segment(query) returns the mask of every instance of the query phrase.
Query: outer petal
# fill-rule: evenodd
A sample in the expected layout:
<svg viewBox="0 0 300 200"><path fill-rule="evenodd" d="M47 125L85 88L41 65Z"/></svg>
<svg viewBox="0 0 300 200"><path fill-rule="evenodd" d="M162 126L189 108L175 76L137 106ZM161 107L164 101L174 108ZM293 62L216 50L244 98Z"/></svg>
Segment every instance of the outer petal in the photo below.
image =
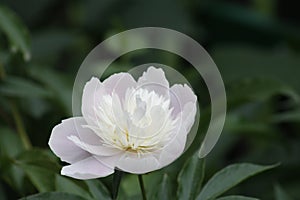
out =
<svg viewBox="0 0 300 200"><path fill-rule="evenodd" d="M179 117L180 121L180 125L183 127L186 132L186 134L188 134L191 128L194 123L197 110L197 97L193 92L191 88L185 84L184 86L182 85L177 84L173 86L172 86L170 90L171 100L171 107L173 107L173 116L175 116Z"/></svg>
<svg viewBox="0 0 300 200"><path fill-rule="evenodd" d="M108 176L114 172L114 168L108 167L104 165L96 159L93 157L89 157L85 159L70 165L66 166L62 168L61 174L64 175L78 179L90 179Z"/></svg>
<svg viewBox="0 0 300 200"><path fill-rule="evenodd" d="M120 99L124 99L124 98L127 88L136 87L136 82L132 76L128 73L118 73L112 75L106 79L105 79L103 83L108 93L110 94L113 92L117 93L120 98Z"/></svg>
<svg viewBox="0 0 300 200"><path fill-rule="evenodd" d="M167 98L169 98L169 83L165 76L164 71L161 69L160 68L158 69L151 66L152 67L149 67L147 71L143 73L143 74L138 80L138 87L140 87L148 90L149 91L154 91L158 94L163 96Z"/></svg>
<svg viewBox="0 0 300 200"><path fill-rule="evenodd" d="M88 152L94 155L109 156L110 156L121 153L120 152L120 150L113 147L109 147L105 146L99 142L99 143L95 145L91 145L80 140L78 137L74 136L69 136L68 139L70 139L75 144L79 147Z"/></svg>
<svg viewBox="0 0 300 200"><path fill-rule="evenodd" d="M85 123L84 119L81 117L76 117L74 118L70 118L66 120L63 120L61 124L59 124L53 128L49 141L49 145L51 149L57 156L61 158L62 161L67 161L65 162L73 163L86 158L87 157L91 155L76 145L70 140L69 141L68 137L74 135L78 137L80 137L78 133L81 132L83 136L85 132L87 136L90 132L86 129L84 129L80 126Z"/></svg>
<svg viewBox="0 0 300 200"><path fill-rule="evenodd" d="M173 114L175 117L179 112L183 111L184 106L189 102L191 102L196 103L197 99L197 97L189 86L185 84L184 85L178 84L176 84L171 87L170 91L171 107L174 107Z"/></svg>
<svg viewBox="0 0 300 200"><path fill-rule="evenodd" d="M171 163L179 157L184 152L187 136L193 124L194 124L196 112L196 103L191 101L184 105L183 111L179 113L181 121L182 122L177 124L178 127L175 130L179 131L174 133L174 137L163 149L161 154L160 155L159 162L161 166L162 167L163 167Z"/></svg>
<svg viewBox="0 0 300 200"><path fill-rule="evenodd" d="M150 155L152 154L138 156L138 155L134 153L127 152L117 161L116 166L117 167L122 170L130 173L137 174L142 174L150 172L156 170L160 168L158 160L156 159L154 155Z"/></svg>
<svg viewBox="0 0 300 200"><path fill-rule="evenodd" d="M95 107L96 107L98 101L101 101L101 99L103 96L103 95L107 94L104 86L100 81L98 78L93 77L89 82L87 82L85 86L83 91L82 102L82 112L83 116L88 123L88 124L93 125L97 125L97 116L95 111Z"/></svg>
<svg viewBox="0 0 300 200"><path fill-rule="evenodd" d="M179 131L179 132L174 134L174 138L165 146L160 154L159 159L160 168L164 167L168 165L178 158L183 152L184 151L187 135L186 131L185 131L184 127L181 127Z"/></svg>
<svg viewBox="0 0 300 200"><path fill-rule="evenodd" d="M182 118L181 116L182 121L182 125L185 129L186 133L189 133L195 121L196 111L197 113L196 103L192 102L187 102L189 103L185 104L183 110L181 114Z"/></svg>

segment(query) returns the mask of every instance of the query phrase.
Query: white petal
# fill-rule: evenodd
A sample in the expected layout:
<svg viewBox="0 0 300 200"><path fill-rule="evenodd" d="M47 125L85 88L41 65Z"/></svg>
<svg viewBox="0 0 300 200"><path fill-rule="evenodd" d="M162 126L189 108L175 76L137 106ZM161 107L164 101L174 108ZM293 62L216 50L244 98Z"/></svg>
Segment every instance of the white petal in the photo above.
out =
<svg viewBox="0 0 300 200"><path fill-rule="evenodd" d="M177 159L183 153L185 146L187 135L187 134L183 127L182 127L177 134L176 132L173 139L165 146L160 154L159 161L160 166L161 168L166 166L168 165Z"/></svg>
<svg viewBox="0 0 300 200"><path fill-rule="evenodd" d="M79 147L69 140L68 137L74 135L78 137L80 137L78 133L79 131L83 136L85 132L86 133L89 134L89 131L80 127L82 124L86 123L82 117L73 117L75 118L70 118L66 120L63 120L61 124L59 124L53 128L49 141L49 145L51 149L57 156L61 158L61 160L70 163L76 162L90 156L90 154Z"/></svg>
<svg viewBox="0 0 300 200"><path fill-rule="evenodd" d="M73 142L79 147L88 152L95 155L110 156L120 153L120 150L112 147L103 146L100 142L96 145L91 145L80 140L78 137L74 136L69 136L68 139L69 139Z"/></svg>
<svg viewBox="0 0 300 200"><path fill-rule="evenodd" d="M192 102L188 102L190 103L185 104L182 112L182 124L185 128L186 132L189 133L195 121L196 111L197 113L196 103Z"/></svg>
<svg viewBox="0 0 300 200"><path fill-rule="evenodd" d="M166 112L159 106L154 106L150 111L151 123L146 126L139 126L139 123L133 120L128 121L129 129L129 134L135 138L139 138L139 140L144 140L150 142L149 140L154 137L156 138L160 136L160 132L164 130L165 126L166 118ZM159 116L159 120L156 119L158 119L157 117Z"/></svg>
<svg viewBox="0 0 300 200"><path fill-rule="evenodd" d="M149 131L151 131L153 134L158 132L162 130L164 128L168 115L167 117L167 113L162 107L158 106L153 106L151 110L150 109L150 114L152 121L152 122L149 127L147 127Z"/></svg>
<svg viewBox="0 0 300 200"><path fill-rule="evenodd" d="M132 76L128 73L118 73L112 75L106 79L105 79L103 83L108 93L111 94L113 91L117 93L120 98L120 99L124 99L125 94L127 89L129 88L136 87L136 82Z"/></svg>
<svg viewBox="0 0 300 200"><path fill-rule="evenodd" d="M131 173L138 174L142 174L150 172L156 170L160 168L158 160L154 157L154 155L149 154L142 156L142 154L139 158L138 155L135 153L126 152L117 162L116 167L117 167L122 170Z"/></svg>
<svg viewBox="0 0 300 200"><path fill-rule="evenodd" d="M174 107L173 114L175 117L179 112L183 111L184 106L189 102L192 102L196 103L197 99L197 97L189 86L185 84L184 86L180 84L176 84L171 87L170 91L171 107Z"/></svg>
<svg viewBox="0 0 300 200"><path fill-rule="evenodd" d="M104 165L111 168L115 168L116 164L125 152L124 151L122 152L121 153L110 156L93 156L98 160Z"/></svg>
<svg viewBox="0 0 300 200"><path fill-rule="evenodd" d="M113 113L115 121L115 125L117 125L120 130L125 130L127 126L127 116L123 109L119 96L115 93L113 93L112 96L112 105Z"/></svg>
<svg viewBox="0 0 300 200"><path fill-rule="evenodd" d="M138 122L139 121L145 116L146 112L147 105L146 102L142 101L140 97L137 97L136 100L136 107L133 113L132 117L132 121Z"/></svg>
<svg viewBox="0 0 300 200"><path fill-rule="evenodd" d="M64 167L62 169L61 174L64 175L74 178L79 179L90 179L108 176L114 172L114 168L108 167L100 162L96 159L93 157L88 157L88 158Z"/></svg>
<svg viewBox="0 0 300 200"><path fill-rule="evenodd" d="M95 111L96 105L97 107L97 102L101 101L102 97L106 94L107 94L103 85L98 78L93 77L89 82L87 82L85 86L83 91L82 102L82 114L86 121L91 125L98 125L97 122L97 115Z"/></svg>
<svg viewBox="0 0 300 200"><path fill-rule="evenodd" d="M162 69L158 69L151 66L152 67L149 67L147 71L143 73L143 74L138 80L138 88L143 88L148 90L149 91L154 91L158 94L167 98L169 98L169 83L165 76L164 72Z"/></svg>

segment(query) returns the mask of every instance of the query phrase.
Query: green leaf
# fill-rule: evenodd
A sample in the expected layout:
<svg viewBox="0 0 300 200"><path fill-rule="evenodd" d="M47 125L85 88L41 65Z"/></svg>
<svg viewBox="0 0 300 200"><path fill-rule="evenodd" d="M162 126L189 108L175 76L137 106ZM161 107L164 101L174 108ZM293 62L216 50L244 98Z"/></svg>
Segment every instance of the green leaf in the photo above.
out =
<svg viewBox="0 0 300 200"><path fill-rule="evenodd" d="M178 185L177 195L178 199L186 200L190 199L194 200L196 196L200 191L204 176L205 163L204 159L199 159L196 153L195 155L194 153L193 157L187 160L179 174L177 179Z"/></svg>
<svg viewBox="0 0 300 200"><path fill-rule="evenodd" d="M146 193L148 199L155 199L156 191L157 191L157 187L161 182L162 178L165 173L164 174L163 170L160 170L145 174L144 173L143 177ZM139 184L136 178L134 182L130 182L133 183L130 185L134 185L137 189L139 186ZM141 194L141 190L138 191L139 195ZM124 181L125 183L127 182L125 181ZM129 186L130 188L132 187L130 186ZM127 186L126 190L128 188ZM134 184L135 183L137 184Z"/></svg>
<svg viewBox="0 0 300 200"><path fill-rule="evenodd" d="M259 200L256 198L241 196L225 196L227 197L222 197L215 200Z"/></svg>
<svg viewBox="0 0 300 200"><path fill-rule="evenodd" d="M0 156L7 156L11 158L15 157L17 155L25 149L22 143L22 142L16 133L10 129L9 129L5 127L0 127ZM13 146L15 148L10 148Z"/></svg>
<svg viewBox="0 0 300 200"><path fill-rule="evenodd" d="M119 189L121 189L121 187L126 194L126 196L130 197L135 196L140 196L141 192L139 188L140 188L137 175L133 174L125 174L122 179L122 181ZM118 198L120 195L121 194L118 194Z"/></svg>
<svg viewBox="0 0 300 200"><path fill-rule="evenodd" d="M23 169L28 177L31 181L34 186L36 187L39 192L47 192L52 191L55 189L54 184L55 177L55 173L51 171L41 167L32 165L22 164L21 165L22 169Z"/></svg>
<svg viewBox="0 0 300 200"><path fill-rule="evenodd" d="M170 180L169 176L166 174L165 173L161 182L158 186L157 192L155 196L155 199L163 200L167 200L172 199L171 183Z"/></svg>
<svg viewBox="0 0 300 200"><path fill-rule="evenodd" d="M54 172L58 172L59 168L60 168L54 157L50 156L50 155L47 151L40 149L35 148L23 152L16 157L17 162L19 162L23 164L39 166Z"/></svg>
<svg viewBox="0 0 300 200"><path fill-rule="evenodd" d="M59 169L58 165L53 158L44 151L39 149L31 149L33 150L24 151L15 156L11 162L9 167L6 172L8 181L14 181L10 183L15 187L15 185L22 188L24 185L23 181L24 173L28 177L32 184L36 187L38 191L42 192L46 192L54 190L54 180L55 174ZM12 143L9 144L12 145Z"/></svg>
<svg viewBox="0 0 300 200"><path fill-rule="evenodd" d="M280 185L276 185L274 188L275 195L275 199L278 200L292 200L292 199L283 189Z"/></svg>
<svg viewBox="0 0 300 200"><path fill-rule="evenodd" d="M205 200L212 199L217 197L238 184L248 178L256 174L273 168L277 166L277 165L264 166L244 163L245 164L234 164L227 167L221 170L214 175L206 184L203 188L199 195L198 194L197 200Z"/></svg>
<svg viewBox="0 0 300 200"><path fill-rule="evenodd" d="M14 165L11 162L5 169L1 169L1 174L4 181L12 188L13 188L20 193L24 193L26 192L26 188L24 187L25 179L25 174L23 170L18 166Z"/></svg>
<svg viewBox="0 0 300 200"><path fill-rule="evenodd" d="M21 200L83 200L85 199L81 197L76 195L60 192L45 192L47 193L42 193L22 198Z"/></svg>
<svg viewBox="0 0 300 200"><path fill-rule="evenodd" d="M81 184L83 183L69 178L58 175L56 175L55 178L55 183L56 191L64 192L77 195L82 197L86 199L93 199L87 189L88 188L84 188L84 186L79 184Z"/></svg>
<svg viewBox="0 0 300 200"><path fill-rule="evenodd" d="M108 190L104 184L99 180L87 180L86 182L89 188L89 190L95 199L99 199L103 200L107 199L111 199L110 194Z"/></svg>
<svg viewBox="0 0 300 200"><path fill-rule="evenodd" d="M6 182L8 184L17 191L21 192L19 193L25 192L24 189L24 173L22 169L18 166L15 165L14 161L15 157L25 149L20 139L17 134L13 131L9 129L4 127L0 127L0 174L2 177Z"/></svg>
<svg viewBox="0 0 300 200"><path fill-rule="evenodd" d="M9 9L5 7L0 5L0 29L3 31L10 41L12 50L15 51L20 50L22 53L25 61L29 61L31 57L30 48L30 40L28 31L26 27L21 21L19 17L12 11Z"/></svg>
<svg viewBox="0 0 300 200"><path fill-rule="evenodd" d="M50 92L45 90L44 88L37 84L33 82L27 80L23 78L13 77L7 77L0 87L0 93L3 95L13 97L31 98L34 97L48 97L52 95Z"/></svg>

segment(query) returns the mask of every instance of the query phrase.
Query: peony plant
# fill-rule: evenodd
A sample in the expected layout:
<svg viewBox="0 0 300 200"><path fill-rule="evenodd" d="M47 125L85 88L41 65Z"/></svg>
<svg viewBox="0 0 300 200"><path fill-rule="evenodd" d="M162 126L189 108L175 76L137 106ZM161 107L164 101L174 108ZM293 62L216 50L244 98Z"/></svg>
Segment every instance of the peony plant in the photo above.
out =
<svg viewBox="0 0 300 200"><path fill-rule="evenodd" d="M277 165L263 166L246 163L231 165L219 171L204 184L204 160L198 158L197 153L186 161L177 177L178 184L177 193L172 195L168 175L164 174L160 183L154 186L147 195L141 174L157 170L166 166L173 162L184 152L187 137L194 123L197 109L197 97L189 86L177 84L170 87L163 70L155 67L149 67L137 81L128 73L120 73L114 74L102 82L94 76L86 84L83 90L82 101L82 116L69 118L54 127L50 136L49 145L52 151L63 161L70 164L62 168L61 174L77 179L93 179L107 176L114 173L112 193L112 198L117 199L118 190L123 172L138 174L143 199L145 200L149 197L156 199L172 199L175 195L178 199L187 200L209 200L214 199L221 200L232 200L239 199L244 200L257 199L239 195L235 195L217 198L242 181L256 174L272 168ZM62 194L52 192L53 196ZM150 196L153 190L155 195Z"/></svg>
<svg viewBox="0 0 300 200"><path fill-rule="evenodd" d="M78 179L90 179L104 177L114 173L115 169L135 174L144 174L159 169L168 165L180 156L184 151L187 136L195 120L197 98L191 88L187 85L176 84L170 87L163 70L159 68L149 67L137 81L128 73L118 73L111 76L102 82L98 78L94 77L85 85L82 98L82 117L74 117L64 120L59 124L53 128L49 141L49 145L52 150L61 160L71 164L62 168L61 174Z"/></svg>

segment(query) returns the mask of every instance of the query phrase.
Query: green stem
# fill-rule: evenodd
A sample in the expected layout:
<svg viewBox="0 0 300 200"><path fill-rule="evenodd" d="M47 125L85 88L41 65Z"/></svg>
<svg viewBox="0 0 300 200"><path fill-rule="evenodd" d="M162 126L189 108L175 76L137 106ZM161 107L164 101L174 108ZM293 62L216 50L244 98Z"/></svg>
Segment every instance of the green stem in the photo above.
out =
<svg viewBox="0 0 300 200"><path fill-rule="evenodd" d="M138 175L139 183L141 189L143 200L147 200L146 193L143 180L142 175L138 174L140 175Z"/></svg>
<svg viewBox="0 0 300 200"><path fill-rule="evenodd" d="M113 178L112 194L112 199L115 200L117 199L118 193L119 188L121 180L123 175L123 171L117 170L116 168Z"/></svg>
<svg viewBox="0 0 300 200"><path fill-rule="evenodd" d="M20 114L15 104L13 103L11 103L11 108L12 112L15 122L17 128L17 132L18 132L22 142L24 146L27 150L31 148L32 146L28 136L25 130L25 126L24 125Z"/></svg>

